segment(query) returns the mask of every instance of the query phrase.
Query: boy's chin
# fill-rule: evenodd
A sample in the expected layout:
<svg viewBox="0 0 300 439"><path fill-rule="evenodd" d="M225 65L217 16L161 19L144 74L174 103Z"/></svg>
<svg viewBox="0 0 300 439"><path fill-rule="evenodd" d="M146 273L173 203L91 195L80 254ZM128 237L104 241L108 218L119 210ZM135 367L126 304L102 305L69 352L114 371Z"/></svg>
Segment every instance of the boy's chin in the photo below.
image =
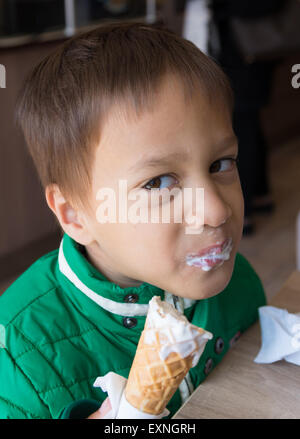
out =
<svg viewBox="0 0 300 439"><path fill-rule="evenodd" d="M224 264L219 267L206 272L202 271L203 275L201 281L198 276L191 276L189 282L185 282L184 285L179 285L177 282L177 286L173 289L172 293L181 297L197 300L200 300L215 296L223 291L229 283L232 276L233 268L230 264L226 265Z"/></svg>

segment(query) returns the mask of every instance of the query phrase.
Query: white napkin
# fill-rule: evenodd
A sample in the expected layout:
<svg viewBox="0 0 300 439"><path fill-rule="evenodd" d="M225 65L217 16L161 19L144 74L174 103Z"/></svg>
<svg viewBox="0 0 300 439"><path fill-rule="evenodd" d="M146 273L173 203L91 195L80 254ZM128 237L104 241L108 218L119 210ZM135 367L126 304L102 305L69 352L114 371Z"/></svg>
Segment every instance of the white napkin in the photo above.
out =
<svg viewBox="0 0 300 439"><path fill-rule="evenodd" d="M124 391L127 383L127 379L113 372L108 372L105 376L99 377L96 379L93 385L95 387L101 387L103 392L107 392L109 397L112 408L112 410L105 415L102 419L160 419L166 416L170 413L166 408L162 413L158 415L154 415L142 412L134 407L126 400Z"/></svg>
<svg viewBox="0 0 300 439"><path fill-rule="evenodd" d="M262 338L262 346L257 356L253 361L257 363L270 363L284 359L289 362L300 365L300 313L293 314L284 309L277 308L272 306L264 306L259 308L259 314Z"/></svg>

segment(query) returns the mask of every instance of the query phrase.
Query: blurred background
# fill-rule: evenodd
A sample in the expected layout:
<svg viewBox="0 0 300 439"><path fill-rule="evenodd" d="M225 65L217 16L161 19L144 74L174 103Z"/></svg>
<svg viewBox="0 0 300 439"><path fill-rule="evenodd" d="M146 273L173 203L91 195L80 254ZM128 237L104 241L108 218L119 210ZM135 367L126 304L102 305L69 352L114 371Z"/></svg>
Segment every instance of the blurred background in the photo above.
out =
<svg viewBox="0 0 300 439"><path fill-rule="evenodd" d="M0 0L0 62L1 66L0 136L0 294L39 257L58 247L62 235L45 200L43 191L21 135L13 123L15 101L23 81L30 69L52 50L73 35L112 20L135 20L161 24L190 40L220 64L230 78L236 99L233 124L239 140L240 156L240 174L245 201L245 219L243 236L239 251L246 256L262 279L268 298L274 295L297 265L297 244L300 248L297 226L300 222L300 74L298 82L296 76L300 69L300 2L295 0L70 0Z"/></svg>

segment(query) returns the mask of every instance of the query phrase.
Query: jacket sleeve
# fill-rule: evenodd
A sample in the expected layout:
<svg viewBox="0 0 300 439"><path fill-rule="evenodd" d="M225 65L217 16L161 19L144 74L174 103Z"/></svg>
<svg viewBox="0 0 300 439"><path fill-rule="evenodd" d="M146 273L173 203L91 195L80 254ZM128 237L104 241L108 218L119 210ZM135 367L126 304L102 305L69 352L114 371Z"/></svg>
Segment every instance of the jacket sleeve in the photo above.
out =
<svg viewBox="0 0 300 439"><path fill-rule="evenodd" d="M0 380L0 419L53 419L48 407L40 397L38 392L26 374L17 364L17 357L15 360L6 347L0 346L0 371L1 375ZM60 419L84 419L94 412L100 407L101 403L92 399L81 399L72 402L62 409L58 417Z"/></svg>
<svg viewBox="0 0 300 439"><path fill-rule="evenodd" d="M60 419L84 419L100 408L101 404L97 401L92 399L80 399L82 400L75 401L71 403L66 407L62 410L59 416Z"/></svg>
<svg viewBox="0 0 300 439"><path fill-rule="evenodd" d="M0 347L0 369L1 373L0 386L0 419L47 419L52 418L48 408L42 400L31 382L24 372L23 372L6 347Z"/></svg>

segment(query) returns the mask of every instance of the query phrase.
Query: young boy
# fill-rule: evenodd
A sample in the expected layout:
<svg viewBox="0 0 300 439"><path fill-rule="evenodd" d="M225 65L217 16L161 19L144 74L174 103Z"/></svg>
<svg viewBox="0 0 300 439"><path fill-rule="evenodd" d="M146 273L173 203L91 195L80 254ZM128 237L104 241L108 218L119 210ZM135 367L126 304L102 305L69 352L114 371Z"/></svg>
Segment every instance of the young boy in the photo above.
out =
<svg viewBox="0 0 300 439"><path fill-rule="evenodd" d="M200 384L238 338L258 317L257 308L265 304L263 287L257 275L244 257L237 252L243 225L243 200L236 163L238 150L237 140L232 129L231 116L233 106L232 93L226 77L218 66L191 43L165 29L140 23L107 24L68 40L35 67L28 78L17 102L17 117L44 188L47 202L64 232L60 247L37 260L7 289L0 299L0 323L5 329L5 345L0 351L0 418L74 418L101 417L97 410L108 395L93 385L96 378L112 371L127 379L144 323L149 300L155 295L172 302L192 323L214 333L197 365L192 368L167 406L171 418L195 388ZM140 195L140 209L149 213L150 193L178 189L172 199L158 205L171 208L186 189L202 188L204 194L201 227L190 232L187 216L181 221L136 221L124 216L124 204L118 204L120 197L116 198L116 220L104 221L100 214L104 187L119 195L119 181L126 181L126 192ZM135 202L129 195L127 201L128 212Z"/></svg>

